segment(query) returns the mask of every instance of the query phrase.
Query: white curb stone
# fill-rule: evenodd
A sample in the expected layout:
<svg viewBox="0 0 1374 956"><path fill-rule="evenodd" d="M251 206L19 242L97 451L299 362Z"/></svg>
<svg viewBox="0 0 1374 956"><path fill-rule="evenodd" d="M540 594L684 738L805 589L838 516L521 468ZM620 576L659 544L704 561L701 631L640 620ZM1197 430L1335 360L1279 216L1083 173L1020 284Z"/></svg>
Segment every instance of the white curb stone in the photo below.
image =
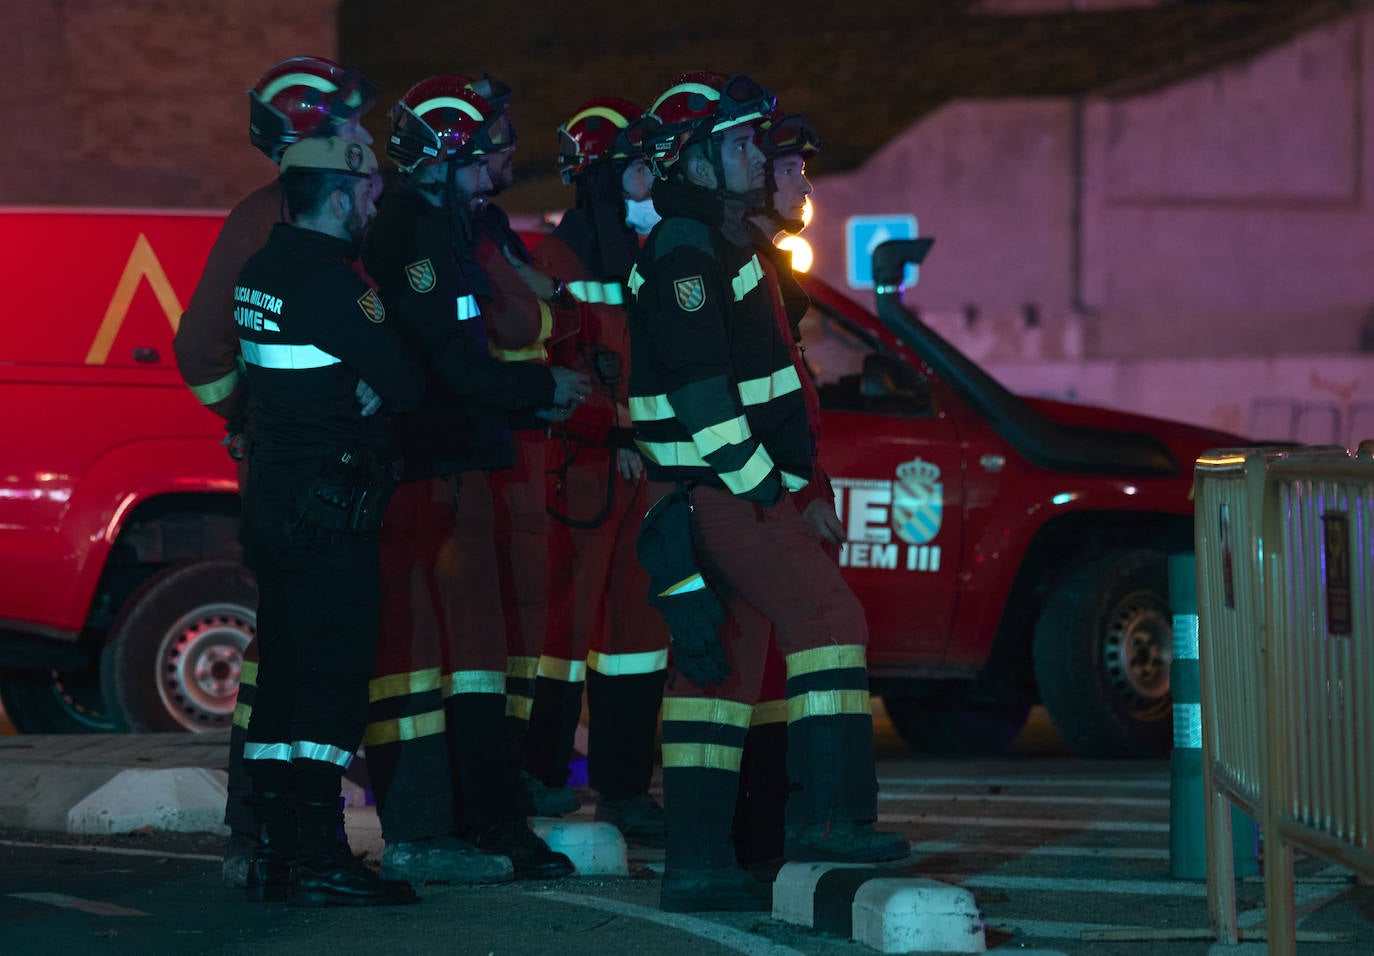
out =
<svg viewBox="0 0 1374 956"><path fill-rule="evenodd" d="M884 953L981 953L986 951L983 921L972 894L964 888L931 880L908 878L871 879L860 887L853 901L852 931L854 940Z"/></svg>
<svg viewBox="0 0 1374 956"><path fill-rule="evenodd" d="M773 897L772 918L808 928L816 928L816 894L817 884L824 875L838 869L872 869L867 864L843 864L823 862L786 863L778 873L773 885Z"/></svg>
<svg viewBox="0 0 1374 956"><path fill-rule="evenodd" d="M549 817L533 817L529 821L535 833L555 851L567 855L581 876L628 876L627 848L623 837L616 827L608 823L570 821Z"/></svg>
<svg viewBox="0 0 1374 956"><path fill-rule="evenodd" d="M229 832L223 821L226 798L226 773L198 768L181 768L164 770L122 770L106 783L71 807L67 814L67 832L93 834L127 833L150 826L155 830L175 832L206 832L225 834Z"/></svg>

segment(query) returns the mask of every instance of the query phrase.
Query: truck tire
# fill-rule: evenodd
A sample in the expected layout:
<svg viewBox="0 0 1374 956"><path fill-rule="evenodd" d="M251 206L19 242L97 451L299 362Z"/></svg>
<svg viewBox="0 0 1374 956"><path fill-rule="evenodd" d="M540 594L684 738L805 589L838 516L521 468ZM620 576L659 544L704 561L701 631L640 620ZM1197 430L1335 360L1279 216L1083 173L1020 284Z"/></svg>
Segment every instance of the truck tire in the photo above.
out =
<svg viewBox="0 0 1374 956"><path fill-rule="evenodd" d="M1000 753L1016 738L1028 718L1030 706L1026 703L973 701L958 691L928 695L899 696L891 693L883 695L884 707L896 731L914 752L947 755Z"/></svg>
<svg viewBox="0 0 1374 956"><path fill-rule="evenodd" d="M95 667L74 671L46 671L10 670L0 671L0 697L3 701L6 716L19 733L44 734L78 734L111 733L123 729L106 707L102 695L99 675Z"/></svg>
<svg viewBox="0 0 1374 956"><path fill-rule="evenodd" d="M120 608L102 655L102 685L111 709L135 732L200 731L226 730L232 723L244 650L255 634L257 594L253 576L236 561L210 560L166 568L145 581Z"/></svg>
<svg viewBox="0 0 1374 956"><path fill-rule="evenodd" d="M1072 569L1047 603L1036 625L1033 648L1034 669L1043 703L1063 738L1081 755L1091 757L1155 757L1167 755L1172 743L1172 705L1169 693L1169 670L1172 657L1172 618L1167 598L1167 562L1164 553L1143 549L1117 549L1093 556Z"/></svg>

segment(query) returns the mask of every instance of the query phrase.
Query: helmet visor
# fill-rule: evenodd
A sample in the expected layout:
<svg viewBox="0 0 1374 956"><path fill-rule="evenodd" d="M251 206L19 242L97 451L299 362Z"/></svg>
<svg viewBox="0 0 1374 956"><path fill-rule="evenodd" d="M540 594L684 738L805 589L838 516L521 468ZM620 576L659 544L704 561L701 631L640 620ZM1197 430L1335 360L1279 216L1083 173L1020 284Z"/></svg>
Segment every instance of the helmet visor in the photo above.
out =
<svg viewBox="0 0 1374 956"><path fill-rule="evenodd" d="M736 74L728 79L723 87L717 107L711 132L718 132L734 126L766 118L771 114L776 106L776 96L744 74Z"/></svg>
<svg viewBox="0 0 1374 956"><path fill-rule="evenodd" d="M331 98L329 108L330 117L336 122L345 122L371 106L375 99L375 86L355 67L347 65L338 81L338 90Z"/></svg>
<svg viewBox="0 0 1374 956"><path fill-rule="evenodd" d="M761 134L761 145L765 154L771 156L800 154L805 155L820 151L821 141L800 114L792 113L771 122Z"/></svg>

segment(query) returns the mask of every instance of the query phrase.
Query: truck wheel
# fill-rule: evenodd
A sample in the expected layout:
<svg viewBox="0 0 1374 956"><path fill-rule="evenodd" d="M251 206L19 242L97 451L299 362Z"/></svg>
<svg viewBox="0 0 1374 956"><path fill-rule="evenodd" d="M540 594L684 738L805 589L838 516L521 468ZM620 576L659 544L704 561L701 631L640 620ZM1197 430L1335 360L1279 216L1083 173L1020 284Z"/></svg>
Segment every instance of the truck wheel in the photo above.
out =
<svg viewBox="0 0 1374 956"><path fill-rule="evenodd" d="M124 603L112 627L102 658L102 682L106 700L134 732L192 731L205 732L230 727L235 707L244 650L255 634L257 597L253 576L235 561L215 560L171 567L152 576Z"/></svg>
<svg viewBox="0 0 1374 956"><path fill-rule="evenodd" d="M1172 744L1170 669L1172 654L1172 618L1167 599L1167 562L1164 553L1141 549L1120 549L1094 556L1071 571L1048 602L1037 623L1034 638L1034 668L1043 703L1063 738L1084 757L1166 756Z"/></svg>
<svg viewBox="0 0 1374 956"><path fill-rule="evenodd" d="M884 693L882 702L899 736L916 752L938 754L1000 753L1016 738L1028 718L1030 707L1024 703L972 701L957 691L946 694L900 696Z"/></svg>
<svg viewBox="0 0 1374 956"><path fill-rule="evenodd" d="M105 706L102 696L99 675L95 667L73 671L44 671L10 670L0 671L0 698L3 702L6 715L18 732L38 734L85 734L114 732L122 728Z"/></svg>

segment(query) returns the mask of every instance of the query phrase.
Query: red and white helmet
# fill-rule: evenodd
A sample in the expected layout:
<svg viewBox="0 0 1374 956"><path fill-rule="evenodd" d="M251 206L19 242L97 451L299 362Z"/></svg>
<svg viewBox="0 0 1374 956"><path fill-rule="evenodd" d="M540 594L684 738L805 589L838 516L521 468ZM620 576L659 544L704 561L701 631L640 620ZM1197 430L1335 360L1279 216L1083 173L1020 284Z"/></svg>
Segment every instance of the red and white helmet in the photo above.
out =
<svg viewBox="0 0 1374 956"><path fill-rule="evenodd" d="M627 100L611 97L602 97L589 100L565 123L558 129L559 147L557 166L565 183L569 183L594 163L606 160L642 158L644 151L636 144L631 142L627 132L632 123L642 114L642 109Z"/></svg>
<svg viewBox="0 0 1374 956"><path fill-rule="evenodd" d="M387 156L401 169L408 173L424 162L453 160L462 165L504 148L504 144L493 142L491 126L501 113L469 87L469 78L457 74L430 77L413 86L395 106L392 113L393 127L386 149Z"/></svg>
<svg viewBox="0 0 1374 956"><path fill-rule="evenodd" d="M369 108L373 104L375 88L356 68L343 66L322 57L303 56L282 60L264 73L249 92L250 102L250 138L254 145L276 163L288 145L317 135L328 135L334 128Z"/></svg>
<svg viewBox="0 0 1374 956"><path fill-rule="evenodd" d="M727 75L709 71L694 71L681 74L655 100L642 132L646 154L656 174L664 178L686 147L738 125L757 122L770 116L777 100L770 92L744 74Z"/></svg>

